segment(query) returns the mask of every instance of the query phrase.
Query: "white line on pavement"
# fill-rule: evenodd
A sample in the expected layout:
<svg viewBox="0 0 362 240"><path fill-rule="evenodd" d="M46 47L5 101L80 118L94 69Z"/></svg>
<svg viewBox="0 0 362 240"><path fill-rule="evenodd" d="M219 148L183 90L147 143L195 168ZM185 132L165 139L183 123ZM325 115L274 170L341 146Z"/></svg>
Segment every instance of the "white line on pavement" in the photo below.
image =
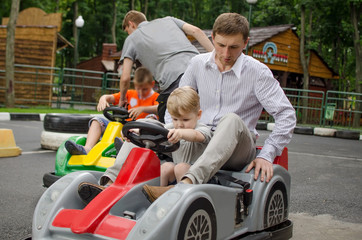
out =
<svg viewBox="0 0 362 240"><path fill-rule="evenodd" d="M336 156L324 155L318 154L306 153L294 152L288 151L288 154L291 154L304 155L318 157L326 157L338 159L351 160L362 161L362 159L360 158L350 157Z"/></svg>
<svg viewBox="0 0 362 240"><path fill-rule="evenodd" d="M42 153L55 152L54 150L41 150L39 151L34 151L22 152L23 156L25 154L35 154Z"/></svg>

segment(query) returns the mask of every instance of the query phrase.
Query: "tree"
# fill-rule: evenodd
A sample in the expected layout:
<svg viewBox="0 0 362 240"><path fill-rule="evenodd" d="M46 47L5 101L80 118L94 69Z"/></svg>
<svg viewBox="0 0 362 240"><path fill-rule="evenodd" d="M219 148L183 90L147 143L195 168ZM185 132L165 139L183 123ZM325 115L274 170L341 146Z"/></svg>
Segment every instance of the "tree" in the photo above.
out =
<svg viewBox="0 0 362 240"><path fill-rule="evenodd" d="M111 28L112 38L112 43L116 43L116 32L117 16L117 3L116 5L117 0L113 0L113 19Z"/></svg>
<svg viewBox="0 0 362 240"><path fill-rule="evenodd" d="M16 23L19 11L20 1L21 0L13 0L12 2L10 15L9 20L7 27L6 50L6 77L5 75L6 81L6 100L5 104L8 108L16 106L15 105L15 100L14 77L14 62L15 35Z"/></svg>
<svg viewBox="0 0 362 240"><path fill-rule="evenodd" d="M359 22L362 11L362 5L361 1L351 1L350 3L351 15L351 19L354 31L353 38L354 45L355 49L356 61L356 80L355 84L356 92L358 93L362 93L362 42L360 36L361 29L359 27ZM353 127L357 127L356 128L360 126L360 122L362 107L362 105L360 101L362 100L361 96L358 96L357 99L356 106L355 106L357 111L359 111L360 112L356 112L353 121Z"/></svg>
<svg viewBox="0 0 362 240"><path fill-rule="evenodd" d="M303 91L303 106L307 107L308 105L308 99L309 81L309 68L310 54L310 50L305 48L305 44L306 40L305 41L306 29L305 31L306 22L305 18L306 12L306 5L302 3L301 6L301 26L300 47L300 59L303 71L303 89L307 91ZM304 108L302 115L302 122L303 124L307 123L308 114L308 110ZM312 10L310 10L309 25L309 34L311 33L312 15ZM308 37L308 42L310 42L310 37Z"/></svg>

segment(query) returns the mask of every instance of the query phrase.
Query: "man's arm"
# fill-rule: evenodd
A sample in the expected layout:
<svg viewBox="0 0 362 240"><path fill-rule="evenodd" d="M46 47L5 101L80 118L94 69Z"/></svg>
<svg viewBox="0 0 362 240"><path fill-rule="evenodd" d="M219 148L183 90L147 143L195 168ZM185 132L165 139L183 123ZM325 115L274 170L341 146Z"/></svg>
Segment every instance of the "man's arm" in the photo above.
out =
<svg viewBox="0 0 362 240"><path fill-rule="evenodd" d="M182 29L185 33L194 37L208 52L211 52L214 48L214 47L210 40L203 31L199 28L193 25L186 23L185 23L182 28Z"/></svg>
<svg viewBox="0 0 362 240"><path fill-rule="evenodd" d="M290 141L296 122L295 111L279 84L271 74L269 69L265 68L261 75L262 76L257 83L258 89L257 87L256 95L259 101L267 112L272 115L275 121L275 126L272 132L265 141L261 151L255 160L251 162L246 171L248 172L255 166L255 179L257 179L260 173L261 182L265 179L267 183L273 177L273 164L274 158L282 153L283 149Z"/></svg>
<svg viewBox="0 0 362 240"><path fill-rule="evenodd" d="M120 97L119 106L124 106L125 103L127 103L126 94L128 89L129 89L131 78L131 74L133 63L133 61L132 60L128 58L124 58L123 63L123 67L122 74L120 80Z"/></svg>

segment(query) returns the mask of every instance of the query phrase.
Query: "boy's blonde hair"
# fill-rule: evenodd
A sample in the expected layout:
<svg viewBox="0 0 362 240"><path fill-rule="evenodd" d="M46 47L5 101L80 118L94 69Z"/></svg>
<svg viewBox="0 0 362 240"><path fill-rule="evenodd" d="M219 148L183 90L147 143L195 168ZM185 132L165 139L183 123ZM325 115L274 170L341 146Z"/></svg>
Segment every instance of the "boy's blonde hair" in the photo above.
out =
<svg viewBox="0 0 362 240"><path fill-rule="evenodd" d="M122 29L125 30L129 25L129 21L130 21L138 25L139 24L144 21L147 21L146 16L141 12L133 10L130 10L125 16L122 23Z"/></svg>
<svg viewBox="0 0 362 240"><path fill-rule="evenodd" d="M136 69L134 76L134 84L140 85L143 84L152 84L153 82L153 77L152 73L146 68L144 67L140 67Z"/></svg>
<svg viewBox="0 0 362 240"><path fill-rule="evenodd" d="M177 117L181 117L181 111L183 114L192 112L197 113L199 112L200 108L200 100L199 96L196 91L192 88L188 86L184 86L176 89L171 93L167 101L167 108L170 114L171 115Z"/></svg>

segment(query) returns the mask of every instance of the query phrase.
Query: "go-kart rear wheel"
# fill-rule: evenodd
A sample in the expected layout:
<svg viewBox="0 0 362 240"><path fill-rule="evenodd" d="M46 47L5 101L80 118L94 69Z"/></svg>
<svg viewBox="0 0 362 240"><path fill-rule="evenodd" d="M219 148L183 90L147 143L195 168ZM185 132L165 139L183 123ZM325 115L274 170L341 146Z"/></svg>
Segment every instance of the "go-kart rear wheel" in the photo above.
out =
<svg viewBox="0 0 362 240"><path fill-rule="evenodd" d="M267 200L265 207L264 214L264 228L268 228L277 225L281 223L286 219L287 215L287 208L288 204L287 202L286 191L282 183L279 182L274 185L269 194Z"/></svg>
<svg viewBox="0 0 362 240"><path fill-rule="evenodd" d="M206 198L201 198L196 200L190 205L185 214L181 222L180 228L178 234L178 240L204 239L207 240L216 240L216 217L215 212L211 204Z"/></svg>
<svg viewBox="0 0 362 240"><path fill-rule="evenodd" d="M49 187L55 182L59 179L60 179L60 176L55 175L55 172L51 172L49 173L45 173L43 176L43 186L48 188Z"/></svg>

